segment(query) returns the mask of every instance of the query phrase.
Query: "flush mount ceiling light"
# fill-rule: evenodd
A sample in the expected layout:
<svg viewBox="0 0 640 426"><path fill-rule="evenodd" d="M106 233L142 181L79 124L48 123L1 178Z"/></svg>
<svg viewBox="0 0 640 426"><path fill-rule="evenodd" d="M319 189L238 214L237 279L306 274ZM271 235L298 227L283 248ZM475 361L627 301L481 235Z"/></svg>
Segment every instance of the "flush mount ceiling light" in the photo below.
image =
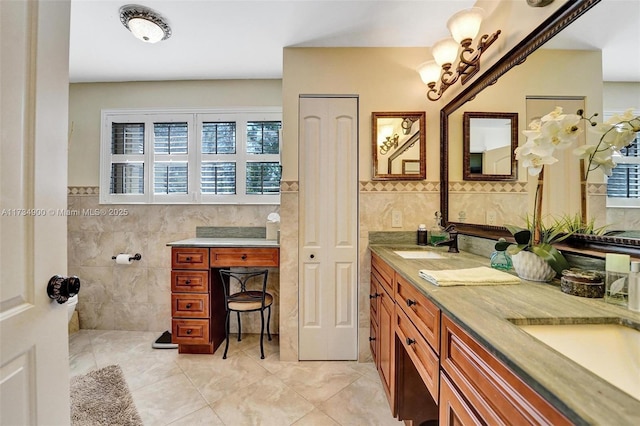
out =
<svg viewBox="0 0 640 426"><path fill-rule="evenodd" d="M463 85L480 70L480 57L484 52L498 37L501 31L497 30L494 34L481 36L475 50L471 47L472 43L479 31L484 14L482 9L476 7L464 10L453 15L447 23L448 28L452 37L438 41L432 46L432 54L434 59L421 64L417 70L423 81L429 88L427 95L428 99L434 101L439 99L447 88L460 80ZM452 65L458 57L460 62L453 69ZM459 47L463 48L458 56ZM440 87L436 87L439 81Z"/></svg>
<svg viewBox="0 0 640 426"><path fill-rule="evenodd" d="M153 10L143 6L137 5L125 5L120 8L120 19L122 23L135 37L144 42L151 43L155 43L162 40L168 39L172 33L171 29L163 17Z"/></svg>

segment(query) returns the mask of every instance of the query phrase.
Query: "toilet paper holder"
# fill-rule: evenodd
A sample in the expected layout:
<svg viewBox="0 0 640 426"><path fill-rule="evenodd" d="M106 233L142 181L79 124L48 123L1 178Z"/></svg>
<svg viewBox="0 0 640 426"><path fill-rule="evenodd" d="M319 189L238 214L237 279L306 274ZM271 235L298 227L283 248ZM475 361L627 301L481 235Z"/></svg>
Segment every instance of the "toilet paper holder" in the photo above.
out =
<svg viewBox="0 0 640 426"><path fill-rule="evenodd" d="M136 253L136 254L130 257L129 256L129 261L135 260L137 261L141 260L141 255L140 253ZM117 256L112 256L112 260L116 260Z"/></svg>

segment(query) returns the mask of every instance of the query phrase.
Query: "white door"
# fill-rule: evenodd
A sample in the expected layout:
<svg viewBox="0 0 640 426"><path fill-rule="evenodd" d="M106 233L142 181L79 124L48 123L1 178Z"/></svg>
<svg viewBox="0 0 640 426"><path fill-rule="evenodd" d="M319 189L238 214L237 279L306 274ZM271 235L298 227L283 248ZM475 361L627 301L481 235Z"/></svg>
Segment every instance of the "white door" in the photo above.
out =
<svg viewBox="0 0 640 426"><path fill-rule="evenodd" d="M358 146L358 99L354 97L300 97L299 113L300 238L299 317L299 360L356 360L358 353L357 335L358 327L357 293L358 249L358 182L357 178Z"/></svg>
<svg viewBox="0 0 640 426"><path fill-rule="evenodd" d="M0 128L1 132L0 161L0 425L64 425L70 423L67 314L66 307L48 298L46 288L51 275L66 273L66 219L60 211L66 209L67 185L69 1L32 0L0 2L0 85Z"/></svg>

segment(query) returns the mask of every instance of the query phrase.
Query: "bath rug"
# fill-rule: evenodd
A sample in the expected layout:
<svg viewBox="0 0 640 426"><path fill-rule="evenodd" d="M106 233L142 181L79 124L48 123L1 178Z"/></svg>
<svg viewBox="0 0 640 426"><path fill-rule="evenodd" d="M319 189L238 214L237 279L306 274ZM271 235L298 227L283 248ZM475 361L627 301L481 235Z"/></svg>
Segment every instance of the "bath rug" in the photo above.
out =
<svg viewBox="0 0 640 426"><path fill-rule="evenodd" d="M71 400L71 426L96 426L100 425L119 426L131 426L144 425L136 408L121 369L118 365L111 365L100 369L92 371L84 375L76 376L71 378L70 394Z"/></svg>

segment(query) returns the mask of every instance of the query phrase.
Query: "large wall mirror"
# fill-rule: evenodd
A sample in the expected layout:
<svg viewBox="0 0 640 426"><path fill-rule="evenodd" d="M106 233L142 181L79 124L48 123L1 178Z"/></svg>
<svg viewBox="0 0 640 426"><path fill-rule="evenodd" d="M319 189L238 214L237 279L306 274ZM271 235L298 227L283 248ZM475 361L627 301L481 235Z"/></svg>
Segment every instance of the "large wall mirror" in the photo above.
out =
<svg viewBox="0 0 640 426"><path fill-rule="evenodd" d="M426 176L426 134L425 112L372 112L372 132L373 180L424 180Z"/></svg>
<svg viewBox="0 0 640 426"><path fill-rule="evenodd" d="M517 179L517 171L514 151L518 144L518 113L492 112L479 112L465 111L463 115L463 180L511 181Z"/></svg>
<svg viewBox="0 0 640 426"><path fill-rule="evenodd" d="M540 80L536 82L538 93L525 93L552 96L585 95L587 112L605 108L602 89L604 76L600 74L600 80L583 91L569 88L552 89L544 85L557 79L580 82L584 77L583 73L576 74L576 68L562 66L562 60L569 50L587 56L590 62L596 56L600 62L587 69L602 72L602 60L607 55L590 46L554 46L552 50L543 46L566 28L572 31L576 28L582 29L581 20L592 22L592 15L601 13L635 15L625 10L614 12L608 9L614 5L597 0L579 0L565 3L494 65L475 80L441 110L441 208L445 223L456 223L461 232L495 239L512 236L502 225L509 223L518 225L522 223L499 220L491 225L484 217L486 209L468 202L469 193L459 193L449 184L464 180L462 167L457 165L463 162L463 118L465 112L482 111L520 111L519 135L526 128L524 94L500 93L501 88L512 79L518 80L512 87L518 87L526 84L522 77L514 77L517 70L536 63L536 55L549 54L554 56L555 69L553 78L544 72L539 72ZM614 209L594 203L588 207L588 215L606 216L609 227L610 235L577 235L568 241L580 251L593 248L598 251L616 251L640 254L640 239L632 235L640 235L640 215L637 209ZM510 188L495 196L493 207L502 211L486 213L487 217L500 217L501 213L517 215L522 219L528 214L535 188L522 172L516 182L503 183ZM590 24L592 32L596 26L602 27L609 40L623 25L598 17L598 25ZM635 102L627 100L621 103L617 108L635 107L640 109L638 91L635 95ZM465 202L476 207L467 209L467 218L460 214L461 206ZM565 185L555 185L559 191L579 192L579 188L567 189ZM630 7L634 2L614 2L619 7ZM605 188L604 177L601 184L595 182L594 187ZM481 215L469 219L469 212ZM605 22L611 22L611 28L604 28ZM508 102L520 103L516 106L509 106ZM487 184L502 185L501 181ZM579 168L579 162L575 160L575 168ZM635 81L633 88L637 88L639 83ZM460 170L451 170L457 166ZM492 179L482 178L486 182Z"/></svg>

